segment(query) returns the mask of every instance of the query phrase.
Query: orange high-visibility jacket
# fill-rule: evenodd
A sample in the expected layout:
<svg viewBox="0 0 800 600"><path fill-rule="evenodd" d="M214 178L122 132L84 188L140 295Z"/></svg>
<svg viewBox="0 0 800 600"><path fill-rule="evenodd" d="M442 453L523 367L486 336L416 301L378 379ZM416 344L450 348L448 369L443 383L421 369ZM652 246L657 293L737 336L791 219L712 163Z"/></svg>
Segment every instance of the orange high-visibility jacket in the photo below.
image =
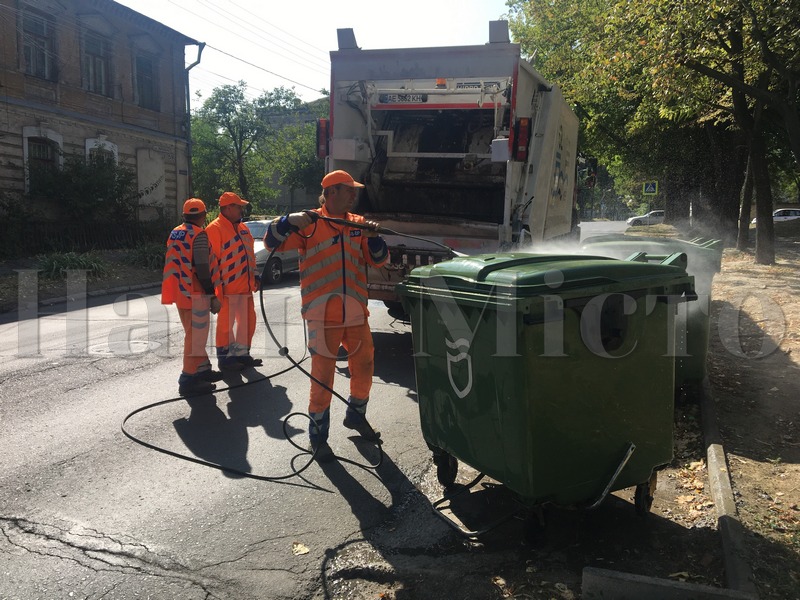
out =
<svg viewBox="0 0 800 600"><path fill-rule="evenodd" d="M162 279L162 304L176 304L179 308L188 309L192 308L192 296L197 296L205 294L193 266L193 245L198 233L203 231L202 227L188 222L180 225L172 231L167 241L167 249ZM219 284L219 264L213 250L209 247L209 263L212 285L216 288Z"/></svg>
<svg viewBox="0 0 800 600"><path fill-rule="evenodd" d="M248 227L241 222L234 224L224 217L220 215L206 227L211 248L217 256L220 264L221 291L223 295L233 295L251 293L256 291L256 269L254 249L254 241Z"/></svg>
<svg viewBox="0 0 800 600"><path fill-rule="evenodd" d="M368 300L366 266L381 267L388 259L388 253L377 259L371 253L368 244L368 239L360 228L338 225L323 220L319 220L294 235L288 235L279 246L283 250L298 249L301 256L300 268L302 315L306 320L323 320L329 323L361 323L369 313L367 307ZM364 217L348 212L344 217L348 221L364 223ZM314 211L324 216L332 216L324 205ZM270 229L277 240L284 238L276 231L274 222Z"/></svg>

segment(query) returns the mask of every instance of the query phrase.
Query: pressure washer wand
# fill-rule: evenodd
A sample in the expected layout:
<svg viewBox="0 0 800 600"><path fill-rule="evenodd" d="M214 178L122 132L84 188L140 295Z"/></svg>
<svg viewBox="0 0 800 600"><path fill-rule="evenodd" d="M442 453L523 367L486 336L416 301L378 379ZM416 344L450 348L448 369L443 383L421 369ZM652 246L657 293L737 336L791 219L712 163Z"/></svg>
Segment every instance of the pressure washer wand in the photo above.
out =
<svg viewBox="0 0 800 600"><path fill-rule="evenodd" d="M314 221L323 220L340 225L375 231L380 234L394 235L408 238L433 244L446 250L454 257L467 256L458 252L446 245L427 238L420 237L395 231L389 228L372 226L368 224L349 221L345 219L333 217L329 217L321 215L314 211L308 210L304 212L310 216Z"/></svg>

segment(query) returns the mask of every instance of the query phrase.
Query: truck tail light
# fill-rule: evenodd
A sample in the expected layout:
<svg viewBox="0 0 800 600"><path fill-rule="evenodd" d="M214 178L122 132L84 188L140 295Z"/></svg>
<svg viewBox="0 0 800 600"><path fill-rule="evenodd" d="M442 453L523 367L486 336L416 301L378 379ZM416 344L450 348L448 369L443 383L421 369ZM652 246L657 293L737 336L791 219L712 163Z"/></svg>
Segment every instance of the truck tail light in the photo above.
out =
<svg viewBox="0 0 800 600"><path fill-rule="evenodd" d="M323 118L319 118L317 121L316 136L317 158L323 159L327 157L329 153L329 119Z"/></svg>
<svg viewBox="0 0 800 600"><path fill-rule="evenodd" d="M516 120L514 128L513 155L513 160L523 162L527 160L528 154L528 148L530 140L531 128L531 118L520 118Z"/></svg>

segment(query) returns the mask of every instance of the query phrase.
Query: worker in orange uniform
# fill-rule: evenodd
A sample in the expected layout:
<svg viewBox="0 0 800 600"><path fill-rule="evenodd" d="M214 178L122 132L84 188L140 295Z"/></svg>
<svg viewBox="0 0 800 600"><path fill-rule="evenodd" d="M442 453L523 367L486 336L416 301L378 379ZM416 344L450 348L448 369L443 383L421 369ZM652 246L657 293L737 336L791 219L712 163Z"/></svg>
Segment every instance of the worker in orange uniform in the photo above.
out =
<svg viewBox="0 0 800 600"><path fill-rule="evenodd" d="M347 351L350 376L350 396L343 426L356 430L365 440L378 441L379 437L367 420L366 415L374 368L374 346L368 322L366 265L381 266L388 260L388 251L385 241L376 233L377 224L351 212L357 200L357 189L365 187L345 171L336 170L323 177L319 210L288 214L273 221L264 237L267 248L298 249L300 256L301 313L308 326L309 347L312 357L311 376L332 388L339 345ZM317 451L317 460L328 461L334 457L328 442L332 392L312 379L309 402L310 427L309 434L311 449ZM318 217L334 217L366 225L367 229L331 223ZM288 235L297 230L300 235Z"/></svg>
<svg viewBox="0 0 800 600"><path fill-rule="evenodd" d="M253 295L257 288L259 279L256 269L253 238L248 227L242 223L244 208L250 203L231 192L224 192L219 199L220 215L206 227L212 250L220 260L221 300L222 306L217 319L216 346L218 365L221 371L238 371L246 367L255 367L262 365L262 360L251 356L250 351L256 325L256 318Z"/></svg>
<svg viewBox="0 0 800 600"><path fill-rule="evenodd" d="M206 350L209 330L209 313L217 314L222 306L214 294L219 274L218 262L210 247L204 227L206 219L206 208L203 200L192 198L185 201L183 208L184 223L173 229L168 239L162 283L162 304L176 304L184 331L183 368L179 380L179 393L183 396L209 393L216 388L214 383L222 378L222 373L213 370Z"/></svg>

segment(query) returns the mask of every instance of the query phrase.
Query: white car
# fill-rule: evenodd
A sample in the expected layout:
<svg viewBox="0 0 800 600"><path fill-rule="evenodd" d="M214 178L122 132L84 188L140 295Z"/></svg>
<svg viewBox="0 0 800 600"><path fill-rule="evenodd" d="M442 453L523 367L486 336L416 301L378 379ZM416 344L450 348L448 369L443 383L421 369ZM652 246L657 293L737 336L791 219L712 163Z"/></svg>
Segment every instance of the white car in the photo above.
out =
<svg viewBox="0 0 800 600"><path fill-rule="evenodd" d="M275 284L281 281L284 273L299 270L299 255L297 250L281 251L275 251L265 271L264 267L270 253L264 244L263 240L271 220L256 220L243 222L253 234L256 265L258 273L264 272L261 284Z"/></svg>
<svg viewBox="0 0 800 600"><path fill-rule="evenodd" d="M629 218L626 222L630 226L636 226L651 225L663 223L664 219L664 210L653 210L644 215L640 215Z"/></svg>
<svg viewBox="0 0 800 600"><path fill-rule="evenodd" d="M800 218L800 209L790 209L785 208L781 209L777 209L773 211L773 222L792 220ZM756 224L756 218L753 218L751 223Z"/></svg>

